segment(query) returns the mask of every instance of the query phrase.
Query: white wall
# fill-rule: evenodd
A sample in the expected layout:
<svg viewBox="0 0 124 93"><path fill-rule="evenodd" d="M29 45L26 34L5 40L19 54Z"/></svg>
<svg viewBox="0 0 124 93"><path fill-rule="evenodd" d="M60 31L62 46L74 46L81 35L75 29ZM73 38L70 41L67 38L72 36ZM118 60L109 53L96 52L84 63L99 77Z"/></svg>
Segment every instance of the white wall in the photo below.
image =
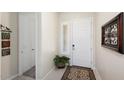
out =
<svg viewBox="0 0 124 93"><path fill-rule="evenodd" d="M119 53L103 47L101 47L101 26L107 22L118 14L117 12L100 12L102 13L97 13L96 19L97 17L96 32L96 67L98 71L99 72L102 79L124 79L124 55L123 55Z"/></svg>
<svg viewBox="0 0 124 93"><path fill-rule="evenodd" d="M93 12L61 12L63 13L59 13L59 26L62 25L60 24L64 22L65 23L70 23L72 21L83 18L88 17L92 17L93 19L93 30L94 32L95 22L95 13ZM92 42L93 48L93 54L92 59L93 63L92 61L92 66L96 65L95 64L95 33L91 33L94 35L92 35L93 37L93 41L92 39L93 44ZM60 43L62 42L59 43L60 47L59 45L59 51L61 48L60 49L61 45ZM61 36L60 33L59 35ZM59 27L59 28L60 28L61 27ZM60 54L61 54L61 53L60 52Z"/></svg>
<svg viewBox="0 0 124 93"><path fill-rule="evenodd" d="M37 58L41 61L38 61L37 66L37 79L43 79L43 78L50 70L54 68L54 66L53 59L58 52L58 37L57 39L58 35L58 14L56 13L41 13L41 28L38 28L42 31L38 33L41 35L39 35L40 43L39 41L39 46L40 46L38 51L40 51L39 58ZM41 51L40 49L41 47Z"/></svg>
<svg viewBox="0 0 124 93"><path fill-rule="evenodd" d="M83 17L93 17L94 16L94 12L61 12L63 13L59 13L59 18L60 22L67 22L65 21L69 22L67 21L72 21L76 19L79 19Z"/></svg>
<svg viewBox="0 0 124 93"><path fill-rule="evenodd" d="M17 24L18 26L18 20L17 22L18 18L18 14L13 12L14 13L3 12L5 13L0 13L1 17L1 19L0 23L8 27L12 30L11 37L11 54L10 56L6 56L1 58L1 69L2 79L9 79L14 76L18 73L18 60L17 62L18 58L17 49L18 45L17 42L18 44L17 40L18 34L17 30L18 32L18 28Z"/></svg>

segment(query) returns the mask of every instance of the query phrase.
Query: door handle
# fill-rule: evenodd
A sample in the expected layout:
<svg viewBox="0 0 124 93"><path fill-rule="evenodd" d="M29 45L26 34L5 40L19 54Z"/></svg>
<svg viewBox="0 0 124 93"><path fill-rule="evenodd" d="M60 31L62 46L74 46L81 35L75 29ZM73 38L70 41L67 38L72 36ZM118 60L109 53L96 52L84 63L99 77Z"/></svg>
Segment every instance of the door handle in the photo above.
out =
<svg viewBox="0 0 124 93"><path fill-rule="evenodd" d="M35 49L32 49L33 52Z"/></svg>
<svg viewBox="0 0 124 93"><path fill-rule="evenodd" d="M74 48L75 46L73 43L72 47Z"/></svg>
<svg viewBox="0 0 124 93"><path fill-rule="evenodd" d="M75 46L76 45L72 44L72 50L75 50Z"/></svg>

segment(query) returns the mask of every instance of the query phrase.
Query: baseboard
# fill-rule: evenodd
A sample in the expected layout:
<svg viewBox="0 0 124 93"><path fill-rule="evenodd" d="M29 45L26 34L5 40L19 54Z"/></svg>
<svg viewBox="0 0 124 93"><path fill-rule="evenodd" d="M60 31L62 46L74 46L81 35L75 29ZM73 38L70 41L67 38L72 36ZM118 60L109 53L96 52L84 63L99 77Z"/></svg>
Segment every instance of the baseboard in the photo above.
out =
<svg viewBox="0 0 124 93"><path fill-rule="evenodd" d="M42 80L46 80L44 79L56 68L54 67L42 78Z"/></svg>
<svg viewBox="0 0 124 93"><path fill-rule="evenodd" d="M94 66L93 68L92 68L96 78L96 80L102 80L102 79L98 71Z"/></svg>
<svg viewBox="0 0 124 93"><path fill-rule="evenodd" d="M7 80L11 80L17 77L18 75L19 77L19 74L15 74L17 75L14 75L8 78Z"/></svg>

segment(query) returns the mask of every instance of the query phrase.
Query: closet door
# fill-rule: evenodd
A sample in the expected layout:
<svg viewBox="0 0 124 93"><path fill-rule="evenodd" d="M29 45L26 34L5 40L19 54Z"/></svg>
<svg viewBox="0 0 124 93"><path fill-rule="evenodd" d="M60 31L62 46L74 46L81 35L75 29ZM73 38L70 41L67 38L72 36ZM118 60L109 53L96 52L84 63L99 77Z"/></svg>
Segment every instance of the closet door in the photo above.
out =
<svg viewBox="0 0 124 93"><path fill-rule="evenodd" d="M18 72L23 73L28 70L35 65L35 29L36 31L35 25L36 27L35 22L36 24L35 19L35 13L20 13L19 16L19 63L20 63L19 65L20 69L19 69L20 71Z"/></svg>

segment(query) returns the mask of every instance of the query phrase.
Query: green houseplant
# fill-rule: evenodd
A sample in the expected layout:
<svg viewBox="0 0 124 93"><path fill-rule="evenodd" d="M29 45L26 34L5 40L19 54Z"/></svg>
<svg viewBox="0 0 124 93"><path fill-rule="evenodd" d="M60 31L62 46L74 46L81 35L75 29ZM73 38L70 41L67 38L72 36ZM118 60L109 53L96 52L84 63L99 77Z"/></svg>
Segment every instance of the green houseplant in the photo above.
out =
<svg viewBox="0 0 124 93"><path fill-rule="evenodd" d="M70 63L69 62L69 60L71 59L65 56L63 56L55 55L57 56L53 59L55 64L57 68L65 68L65 65Z"/></svg>

